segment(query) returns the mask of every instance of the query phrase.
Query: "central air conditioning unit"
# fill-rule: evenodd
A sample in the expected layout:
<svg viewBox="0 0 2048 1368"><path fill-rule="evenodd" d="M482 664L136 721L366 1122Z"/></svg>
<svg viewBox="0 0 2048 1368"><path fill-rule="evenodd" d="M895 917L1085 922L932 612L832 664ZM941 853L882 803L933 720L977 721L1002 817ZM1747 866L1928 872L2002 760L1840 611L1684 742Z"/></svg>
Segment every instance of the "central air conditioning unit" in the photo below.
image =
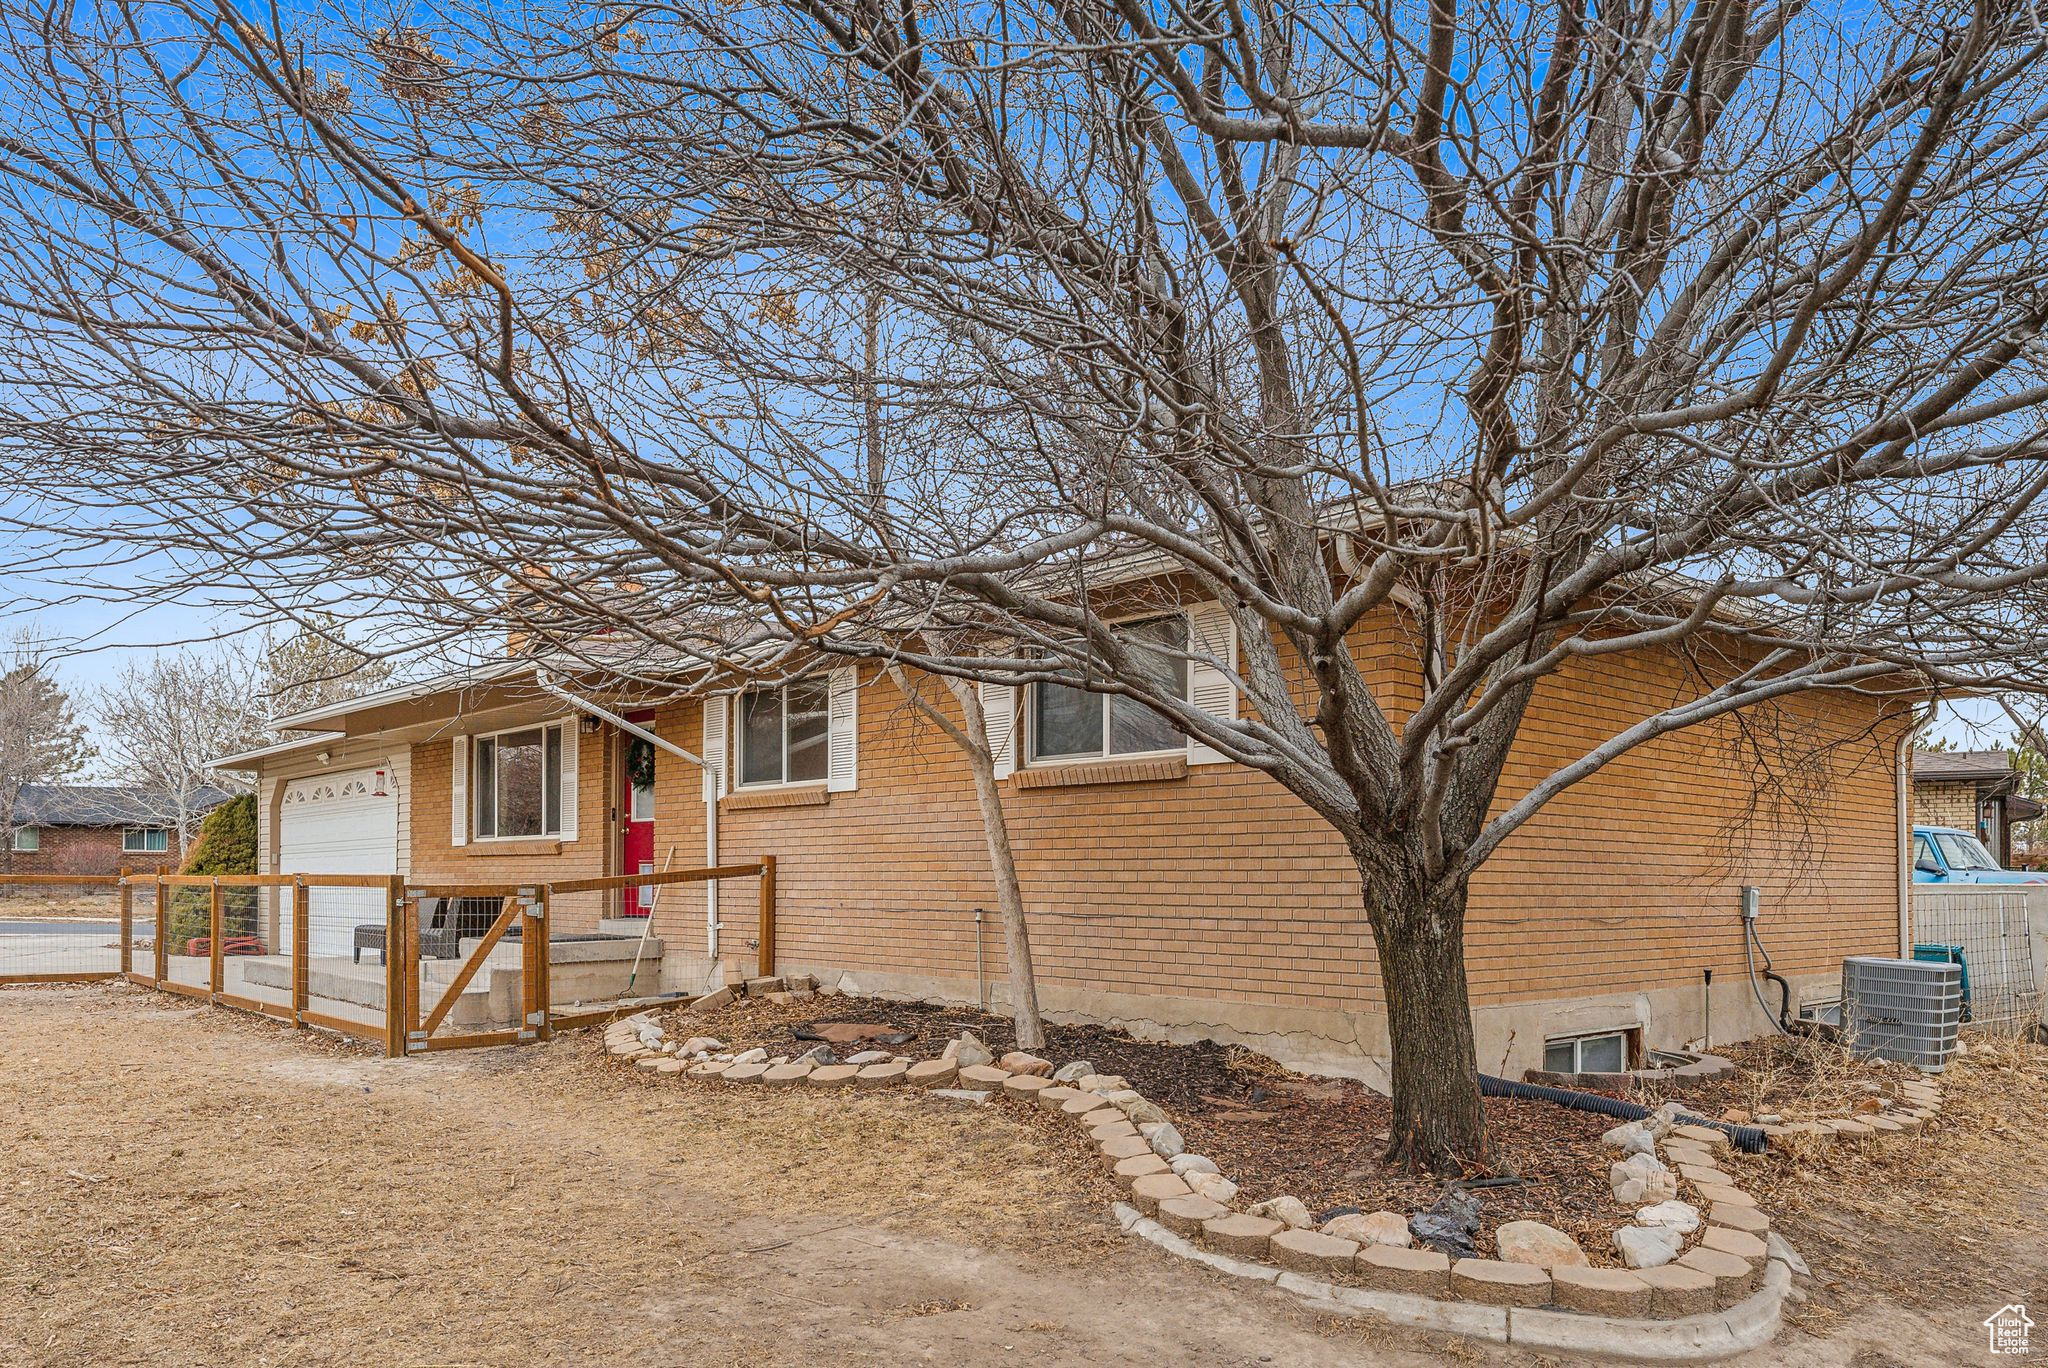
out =
<svg viewBox="0 0 2048 1368"><path fill-rule="evenodd" d="M1927 1072L1941 1072L1956 1051L1963 1008L1961 965L1859 955L1843 960L1841 1014L1843 1039L1853 1055L1911 1064Z"/></svg>

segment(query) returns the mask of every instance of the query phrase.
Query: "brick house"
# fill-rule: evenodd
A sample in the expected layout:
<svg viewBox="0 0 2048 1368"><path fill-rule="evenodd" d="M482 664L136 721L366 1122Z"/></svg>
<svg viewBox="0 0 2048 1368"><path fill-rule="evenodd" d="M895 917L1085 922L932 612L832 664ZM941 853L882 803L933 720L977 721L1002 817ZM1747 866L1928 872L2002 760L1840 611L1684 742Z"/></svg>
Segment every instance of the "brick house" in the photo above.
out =
<svg viewBox="0 0 2048 1368"><path fill-rule="evenodd" d="M1968 751L1913 750L1912 805L1914 825L1951 827L1975 834L2003 867L2013 868L2013 826L2041 817L2044 805L2017 792L2023 777L2014 767L2010 753L2002 750Z"/></svg>
<svg viewBox="0 0 2048 1368"><path fill-rule="evenodd" d="M419 884L538 881L778 858L777 967L817 973L856 992L1002 1004L1006 970L984 845L964 757L875 670L843 666L778 690L726 690L701 677L627 695L585 676L563 692L530 665L510 660L490 669L394 689L284 720L304 735L224 762L259 779L259 860L272 872L396 872ZM1566 1054L1591 1061L1699 1042L1710 1023L1717 1042L1767 1030L1745 975L1740 888L1763 889L1762 938L1802 1000L1835 997L1844 955L1898 953L1906 911L1902 829L1910 700L1817 690L1782 703L1776 728L1714 724L1661 737L1566 791L1504 845L1472 881L1467 955L1482 1068L1514 1074ZM1273 779L1169 733L1125 754L1087 713L1097 695L1042 697L1033 689L983 688L1047 1013L1174 1037L1242 1041L1297 1066L1381 1081L1387 1042L1379 976L1353 865L1337 835ZM1539 688L1497 800L1504 804L1617 727L1662 708L1693 667L1667 651L1587 655ZM751 972L755 913L751 883L667 889L649 910L629 893L563 899L554 930L640 933L651 910L663 988L692 992ZM1353 638L1392 711L1416 690L1411 637L1387 615ZM1751 776L1798 735L1806 806L1796 813L1759 800ZM1239 706L1225 674L1191 665L1187 696L1210 710ZM703 759L701 769L620 729L620 718ZM1223 616L1198 603L1184 609L1195 632Z"/></svg>
<svg viewBox="0 0 2048 1368"><path fill-rule="evenodd" d="M135 786L34 784L24 786L15 805L7 850L0 852L0 867L13 874L113 875L124 869L145 874L174 870L182 858L175 817L161 795ZM202 814L227 799L227 793L208 788L195 797L190 810Z"/></svg>

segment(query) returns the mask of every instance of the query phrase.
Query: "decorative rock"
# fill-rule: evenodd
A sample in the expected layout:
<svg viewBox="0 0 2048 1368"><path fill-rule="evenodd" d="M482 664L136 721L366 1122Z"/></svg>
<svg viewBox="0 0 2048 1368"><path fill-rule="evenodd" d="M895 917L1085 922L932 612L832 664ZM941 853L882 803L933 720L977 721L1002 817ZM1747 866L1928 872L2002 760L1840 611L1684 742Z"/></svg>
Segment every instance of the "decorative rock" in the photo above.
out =
<svg viewBox="0 0 2048 1368"><path fill-rule="evenodd" d="M1610 1166L1610 1185L1616 1198L1626 1205L1633 1206L1666 1200L1677 1197L1676 1177L1653 1155L1636 1153L1624 1161Z"/></svg>
<svg viewBox="0 0 2048 1368"><path fill-rule="evenodd" d="M1451 1261L1447 1255L1437 1250L1403 1248L1384 1245L1362 1245L1354 1260L1354 1271L1368 1286L1383 1290L1443 1298L1449 1295Z"/></svg>
<svg viewBox="0 0 2048 1368"><path fill-rule="evenodd" d="M1084 1114L1081 1119L1084 1125L1094 1127L1110 1124L1132 1125L1132 1133L1136 1133L1136 1128L1119 1109L1101 1106L1097 1098L1098 1104L1096 1108Z"/></svg>
<svg viewBox="0 0 2048 1368"><path fill-rule="evenodd" d="M1130 1185L1132 1204L1148 1215L1155 1215L1161 1202L1168 1199L1191 1195L1184 1181L1167 1171L1137 1176Z"/></svg>
<svg viewBox="0 0 2048 1368"><path fill-rule="evenodd" d="M739 1084L747 1084L759 1082L770 1067L763 1059L754 1061L737 1061L724 1070L720 1076L724 1082Z"/></svg>
<svg viewBox="0 0 2048 1368"><path fill-rule="evenodd" d="M1170 1167L1176 1174L1184 1176L1190 1173L1198 1172L1214 1174L1220 1172L1213 1160L1198 1154L1181 1153L1170 1158Z"/></svg>
<svg viewBox="0 0 2048 1368"><path fill-rule="evenodd" d="M1713 1166L1717 1164L1714 1152L1701 1145L1691 1142L1667 1142L1664 1147L1664 1158L1668 1164L1689 1163Z"/></svg>
<svg viewBox="0 0 2048 1368"><path fill-rule="evenodd" d="M1057 1083L1078 1084L1079 1080L1096 1074L1095 1066L1091 1062L1084 1060L1077 1060L1064 1065L1054 1072L1052 1076Z"/></svg>
<svg viewBox="0 0 2048 1368"><path fill-rule="evenodd" d="M1112 1164L1131 1158L1142 1156L1158 1157L1152 1154L1150 1144L1140 1136L1119 1136L1100 1142L1099 1149L1106 1161Z"/></svg>
<svg viewBox="0 0 2048 1368"><path fill-rule="evenodd" d="M888 1051L869 1049L847 1056L844 1062L850 1064L863 1067L874 1064L888 1062L892 1057Z"/></svg>
<svg viewBox="0 0 2048 1368"><path fill-rule="evenodd" d="M1723 1204L1710 1207L1709 1218L1714 1225L1762 1236L1770 1231L1770 1218L1756 1208Z"/></svg>
<svg viewBox="0 0 2048 1368"><path fill-rule="evenodd" d="M1290 1195L1286 1195L1256 1203L1247 1209L1248 1214L1281 1221L1286 1226L1299 1230L1312 1230L1315 1225L1313 1216L1299 1199Z"/></svg>
<svg viewBox="0 0 2048 1368"><path fill-rule="evenodd" d="M1475 1257L1474 1241L1480 1225L1481 1201L1474 1194L1446 1190L1428 1210L1414 1214L1408 1223L1411 1234L1419 1244L1455 1258Z"/></svg>
<svg viewBox="0 0 2048 1368"><path fill-rule="evenodd" d="M1221 1253L1248 1259L1262 1259L1268 1256L1271 1237L1287 1229L1283 1222L1246 1214L1233 1214L1205 1221L1203 1225L1203 1240L1210 1247Z"/></svg>
<svg viewBox="0 0 2048 1368"><path fill-rule="evenodd" d="M1355 1241L1311 1230L1289 1229L1272 1236L1268 1255L1273 1262L1286 1269L1321 1276L1351 1272L1359 1246Z"/></svg>
<svg viewBox="0 0 2048 1368"><path fill-rule="evenodd" d="M926 1096L976 1105L987 1105L993 1096L991 1091L950 1088L933 1088L927 1092Z"/></svg>
<svg viewBox="0 0 2048 1368"><path fill-rule="evenodd" d="M671 1075L679 1073L687 1066L686 1061L676 1057L669 1057L661 1060L656 1064L656 1072L665 1075Z"/></svg>
<svg viewBox="0 0 2048 1368"><path fill-rule="evenodd" d="M1103 1093L1128 1090L1128 1082L1123 1076L1115 1075L1089 1074L1079 1080L1078 1086L1088 1092Z"/></svg>
<svg viewBox="0 0 2048 1368"><path fill-rule="evenodd" d="M1450 1266L1450 1284L1452 1293L1466 1300L1501 1306L1539 1306L1551 1301L1551 1277L1544 1269L1526 1264L1473 1258L1458 1260Z"/></svg>
<svg viewBox="0 0 2048 1368"><path fill-rule="evenodd" d="M1096 1109L1097 1100L1090 1094L1077 1092L1074 1096L1068 1097L1059 1103L1058 1109L1061 1114L1084 1120L1086 1115Z"/></svg>
<svg viewBox="0 0 2048 1368"><path fill-rule="evenodd" d="M907 1071L906 1080L913 1085L927 1088L948 1086L956 1080L959 1071L956 1065L947 1060L928 1060L911 1065Z"/></svg>
<svg viewBox="0 0 2048 1368"><path fill-rule="evenodd" d="M851 1084L860 1072L860 1067L849 1064L836 1064L816 1068L806 1078L809 1084L821 1087L837 1087Z"/></svg>
<svg viewBox="0 0 2048 1368"><path fill-rule="evenodd" d="M786 991L785 981L779 977L761 977L746 981L744 986L747 997L766 997L769 993Z"/></svg>
<svg viewBox="0 0 2048 1368"><path fill-rule="evenodd" d="M1090 1131L1091 1139L1099 1145L1113 1138L1134 1138L1143 1139L1138 1134L1136 1127L1126 1120L1119 1120L1092 1127Z"/></svg>
<svg viewBox="0 0 2048 1368"><path fill-rule="evenodd" d="M1543 1269L1553 1269L1560 1266L1581 1267L1590 1266L1585 1253L1571 1236L1546 1224L1530 1220L1518 1220L1502 1224L1494 1233L1499 1259L1504 1263L1526 1265Z"/></svg>
<svg viewBox="0 0 2048 1368"><path fill-rule="evenodd" d="M659 1068L661 1064L665 1062L666 1057L658 1054L641 1055L635 1060L636 1066L642 1069L651 1071Z"/></svg>
<svg viewBox="0 0 2048 1368"><path fill-rule="evenodd" d="M983 1088L999 1088L1009 1077L1008 1072L983 1065L970 1065L963 1063L958 1068L958 1077L962 1085Z"/></svg>
<svg viewBox="0 0 2048 1368"><path fill-rule="evenodd" d="M997 1065L1014 1074L1049 1078L1053 1070L1051 1062L1040 1057L1021 1051L1014 1051L997 1060Z"/></svg>
<svg viewBox="0 0 2048 1368"><path fill-rule="evenodd" d="M683 1042L680 1048L683 1053L694 1055L700 1053L708 1053L722 1050L726 1048L725 1042L713 1037L705 1036L693 1036Z"/></svg>
<svg viewBox="0 0 2048 1368"><path fill-rule="evenodd" d="M1642 1319L1651 1314L1654 1300L1652 1289L1638 1274L1616 1269L1566 1266L1551 1270L1553 1300L1567 1309L1589 1314Z"/></svg>
<svg viewBox="0 0 2048 1368"><path fill-rule="evenodd" d="M1191 1192L1187 1195L1170 1197L1159 1202L1155 1218L1169 1230L1186 1237L1198 1237L1205 1222L1229 1215L1228 1207Z"/></svg>
<svg viewBox="0 0 2048 1368"><path fill-rule="evenodd" d="M784 1086L792 1085L800 1082L812 1072L815 1066L801 1062L792 1062L783 1064L770 1066L762 1076L762 1082L769 1085Z"/></svg>
<svg viewBox="0 0 2048 1368"><path fill-rule="evenodd" d="M840 1062L828 1044L819 1044L796 1058L793 1062L808 1062L816 1066L832 1065Z"/></svg>
<svg viewBox="0 0 2048 1368"><path fill-rule="evenodd" d="M992 1051L971 1031L963 1031L960 1037L947 1048L952 1059L962 1070L991 1064L994 1059Z"/></svg>
<svg viewBox="0 0 2048 1368"><path fill-rule="evenodd" d="M1667 1227L1687 1235L1697 1229L1702 1222L1698 1208L1681 1201L1671 1200L1642 1208L1636 1214L1636 1224L1647 1227Z"/></svg>
<svg viewBox="0 0 2048 1368"><path fill-rule="evenodd" d="M768 1053L765 1048L755 1047L735 1055L733 1062L737 1064L746 1064L760 1062L765 1062L768 1058Z"/></svg>
<svg viewBox="0 0 2048 1368"><path fill-rule="evenodd" d="M905 1080L910 1066L897 1060L870 1065L859 1070L855 1079L857 1086L864 1088L876 1088L897 1085Z"/></svg>
<svg viewBox="0 0 2048 1368"><path fill-rule="evenodd" d="M1371 1213L1345 1214L1326 1222L1323 1227L1324 1232L1353 1240L1362 1246L1409 1247L1412 1241L1407 1219L1398 1213L1387 1211L1378 1211Z"/></svg>
<svg viewBox="0 0 2048 1368"><path fill-rule="evenodd" d="M1656 1268L1672 1262L1678 1255L1683 1238L1679 1230L1666 1226L1647 1227L1628 1226L1615 1231L1614 1246L1626 1265L1633 1269Z"/></svg>
<svg viewBox="0 0 2048 1368"><path fill-rule="evenodd" d="M1699 1247L1715 1250L1760 1263L1769 1256L1765 1241L1756 1234L1732 1228L1710 1225L1702 1235Z"/></svg>
<svg viewBox="0 0 2048 1368"><path fill-rule="evenodd" d="M1195 1193L1209 1198L1220 1203L1226 1204L1235 1199L1240 1191L1235 1182L1219 1174L1196 1171L1181 1175Z"/></svg>
<svg viewBox="0 0 2048 1368"><path fill-rule="evenodd" d="M1639 1270L1634 1275L1651 1289L1653 1314L1661 1318L1679 1318L1713 1312L1717 1307L1717 1284L1714 1278L1693 1268L1675 1264Z"/></svg>
<svg viewBox="0 0 2048 1368"><path fill-rule="evenodd" d="M1656 1137L1650 1128L1639 1122L1630 1122L1611 1129L1604 1133L1602 1139L1606 1145L1621 1150L1623 1154L1646 1153L1654 1152Z"/></svg>
<svg viewBox="0 0 2048 1368"><path fill-rule="evenodd" d="M1069 1086L1055 1083L1036 1092L1034 1099L1040 1107L1050 1111L1059 1111L1067 1102L1079 1099L1092 1103L1092 1098Z"/></svg>
<svg viewBox="0 0 2048 1368"><path fill-rule="evenodd" d="M1164 1158L1170 1159L1185 1153L1185 1144L1182 1136L1178 1129L1170 1123L1161 1123L1146 1136L1154 1152Z"/></svg>
<svg viewBox="0 0 2048 1368"><path fill-rule="evenodd" d="M694 1065L687 1070L686 1076L699 1079L706 1079L719 1076L726 1068L731 1067L727 1063L712 1061L706 1061Z"/></svg>
<svg viewBox="0 0 2048 1368"><path fill-rule="evenodd" d="M1049 1079L1041 1076L1021 1074L1010 1074L1005 1079L1002 1085L1005 1092L1013 1096L1023 1097L1054 1086Z"/></svg>
<svg viewBox="0 0 2048 1368"><path fill-rule="evenodd" d="M1703 1247L1696 1247L1677 1259L1677 1264L1708 1275L1715 1280L1717 1303L1723 1308L1732 1305L1754 1291L1760 1279L1760 1265L1734 1255Z"/></svg>
<svg viewBox="0 0 2048 1368"><path fill-rule="evenodd" d="M1696 1184L1729 1185L1730 1181L1727 1174L1717 1167L1685 1163L1676 1166L1676 1171L1684 1178Z"/></svg>

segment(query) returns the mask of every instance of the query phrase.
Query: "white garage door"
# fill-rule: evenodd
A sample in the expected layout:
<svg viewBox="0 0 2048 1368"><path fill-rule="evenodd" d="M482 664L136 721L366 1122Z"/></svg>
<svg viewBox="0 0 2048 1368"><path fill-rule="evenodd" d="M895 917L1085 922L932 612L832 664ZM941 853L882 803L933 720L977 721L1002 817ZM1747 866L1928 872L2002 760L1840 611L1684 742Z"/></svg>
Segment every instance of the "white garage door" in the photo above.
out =
<svg viewBox="0 0 2048 1368"><path fill-rule="evenodd" d="M383 770L361 770L292 781L285 786L280 809L279 872L287 874L392 874L397 872L397 795ZM384 898L378 889L309 889L311 956L351 955L355 925L384 921ZM297 919L287 892L283 905L284 943L290 945Z"/></svg>

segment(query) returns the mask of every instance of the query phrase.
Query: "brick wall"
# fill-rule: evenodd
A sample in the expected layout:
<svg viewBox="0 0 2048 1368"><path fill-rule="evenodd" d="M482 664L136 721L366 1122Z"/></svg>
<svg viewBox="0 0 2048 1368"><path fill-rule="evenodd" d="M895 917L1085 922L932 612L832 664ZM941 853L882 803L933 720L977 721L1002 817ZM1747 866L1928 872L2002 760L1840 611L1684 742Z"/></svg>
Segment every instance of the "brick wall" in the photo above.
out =
<svg viewBox="0 0 2048 1368"><path fill-rule="evenodd" d="M127 853L122 852L123 827L41 827L39 851L0 851L0 872L23 874L79 874L112 875L124 868L140 873L153 873L175 869L179 859L175 851L157 854Z"/></svg>
<svg viewBox="0 0 2048 1368"><path fill-rule="evenodd" d="M1765 718L1683 731L1641 748L1566 792L1506 844L1473 881L1467 941L1475 1006L1685 989L1712 967L1719 982L1739 985L1744 963L1737 890L1746 883L1763 888L1766 940L1783 973L1827 973L1847 954L1891 952L1898 918L1894 769L1901 714L1869 699L1834 694L1796 698ZM1275 781L1238 765L1191 766L1176 777L1106 785L1031 787L1013 780L1005 798L1043 988L1230 1003L1243 1011L1376 1014L1382 996L1355 871L1337 835ZM859 788L810 805L761 807L729 799L719 815L721 860L779 857L778 950L781 964L961 983L976 974L975 907L990 909L981 944L982 972L999 984L1005 972L984 841L963 759L944 737L917 717L888 681L870 678L860 693ZM1699 687L1675 657L1639 654L1584 660L1540 688L1497 799L1503 805L1599 739ZM613 806L612 746L582 738L582 838L555 854L509 857L447 846L448 743L415 747L413 877L482 880L589 876L616 867L603 816ZM705 854L699 771L664 753L658 761L656 860L690 868ZM1398 720L1417 695L1411 642L1386 622L1358 641L1385 706ZM694 888L664 895L654 930L691 954L704 950L704 893ZM751 957L756 911L751 881L730 881L720 893L727 960ZM699 704L684 700L660 708L656 729L693 752L703 745ZM595 905L563 917L564 931L594 923Z"/></svg>
<svg viewBox="0 0 2048 1368"><path fill-rule="evenodd" d="M1912 787L1913 820L1916 825L1942 826L1955 828L1975 834L1979 829L1977 783L1973 780L1952 782L1915 782Z"/></svg>

